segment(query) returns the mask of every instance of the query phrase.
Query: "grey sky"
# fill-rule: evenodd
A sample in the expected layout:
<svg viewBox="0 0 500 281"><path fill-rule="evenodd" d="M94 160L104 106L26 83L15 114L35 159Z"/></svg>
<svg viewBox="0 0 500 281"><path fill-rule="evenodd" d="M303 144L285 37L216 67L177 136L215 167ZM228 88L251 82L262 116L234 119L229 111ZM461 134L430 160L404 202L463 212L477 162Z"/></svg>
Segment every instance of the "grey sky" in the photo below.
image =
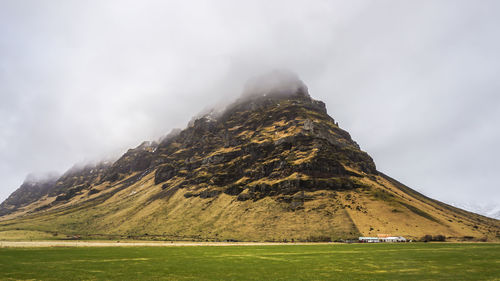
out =
<svg viewBox="0 0 500 281"><path fill-rule="evenodd" d="M238 97L247 78L279 68L295 71L307 85L312 96L325 102L329 112L375 160L379 170L432 197L449 202L492 202L500 205L500 188L497 177L500 170L500 78L500 1L490 1L223 1L38 1L0 0L0 202L16 189L29 172L64 171L75 163L117 155L145 140L156 139L175 127L184 127L191 117L205 108Z"/></svg>

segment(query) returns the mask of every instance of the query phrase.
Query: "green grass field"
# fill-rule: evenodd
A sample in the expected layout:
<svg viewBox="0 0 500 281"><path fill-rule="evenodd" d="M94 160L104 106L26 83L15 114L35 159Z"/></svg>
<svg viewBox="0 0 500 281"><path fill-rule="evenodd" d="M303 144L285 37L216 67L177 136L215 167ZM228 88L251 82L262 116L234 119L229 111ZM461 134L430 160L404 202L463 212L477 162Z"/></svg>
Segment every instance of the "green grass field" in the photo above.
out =
<svg viewBox="0 0 500 281"><path fill-rule="evenodd" d="M388 280L500 280L500 244L415 243L411 244L355 244L307 245L239 246L139 247L101 247L79 248L63 247L41 248L0 248L0 280L191 280Z"/></svg>

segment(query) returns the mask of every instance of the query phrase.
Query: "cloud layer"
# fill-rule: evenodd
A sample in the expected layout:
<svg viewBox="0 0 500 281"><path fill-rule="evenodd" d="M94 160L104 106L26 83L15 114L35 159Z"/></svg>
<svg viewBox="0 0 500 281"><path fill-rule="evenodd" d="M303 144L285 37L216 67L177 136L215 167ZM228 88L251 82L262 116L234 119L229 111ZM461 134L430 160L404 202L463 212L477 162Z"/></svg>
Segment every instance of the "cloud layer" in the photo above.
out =
<svg viewBox="0 0 500 281"><path fill-rule="evenodd" d="M7 1L0 2L0 157L0 200L4 199L18 187L29 172L65 171L76 162L116 156L144 140L156 139L176 127L184 127L191 117L206 108L239 97L247 79L274 69L289 69L298 74L308 87L311 96L326 103L329 112L375 160L379 169L427 195L446 201L475 202L500 200L500 191L496 174L500 167L500 131L497 123L500 119L500 68L499 1L259 1L103 1Z"/></svg>

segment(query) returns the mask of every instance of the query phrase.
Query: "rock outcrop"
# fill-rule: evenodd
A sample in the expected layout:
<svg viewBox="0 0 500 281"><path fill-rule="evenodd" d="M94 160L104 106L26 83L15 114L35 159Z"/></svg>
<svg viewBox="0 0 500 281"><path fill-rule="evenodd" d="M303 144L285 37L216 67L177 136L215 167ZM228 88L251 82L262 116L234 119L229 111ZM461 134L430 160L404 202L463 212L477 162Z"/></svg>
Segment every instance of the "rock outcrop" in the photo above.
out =
<svg viewBox="0 0 500 281"><path fill-rule="evenodd" d="M161 143L152 155L158 168L155 175L155 184L163 183L168 187L188 188L194 196L204 196L208 192L213 195L224 193L236 196L244 191L246 195L238 196L239 200L258 199L269 195L290 194L300 191L352 189L363 185L355 179L359 174L353 171L359 171L373 175L377 174L374 162L351 138L349 134L337 126L332 118L327 115L324 103L312 99L307 93L301 91L288 96L267 94L233 104L220 116L216 119L202 117L196 120L192 126L183 131L177 136Z"/></svg>

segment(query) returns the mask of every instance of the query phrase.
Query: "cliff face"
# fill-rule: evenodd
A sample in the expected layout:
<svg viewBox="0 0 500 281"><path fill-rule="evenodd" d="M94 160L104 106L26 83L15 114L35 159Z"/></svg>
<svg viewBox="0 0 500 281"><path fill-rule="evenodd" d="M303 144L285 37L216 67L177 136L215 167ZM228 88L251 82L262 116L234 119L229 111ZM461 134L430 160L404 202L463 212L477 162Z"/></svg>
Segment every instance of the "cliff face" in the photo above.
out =
<svg viewBox="0 0 500 281"><path fill-rule="evenodd" d="M158 143L146 142L128 151L114 163L103 163L72 169L56 180L31 184L25 183L0 206L0 214L4 220L0 225L0 230L23 229L84 235L116 235L122 237L148 237L202 239L277 240L294 238L300 240L326 240L387 233L417 237L427 234L440 234L455 238L468 237L495 239L500 232L499 222L455 208L426 197L378 172L373 161L327 113L324 103L311 98L304 87L300 84L292 91L260 92L256 95L246 95L220 113L204 115L194 120L187 129L171 134Z"/></svg>
<svg viewBox="0 0 500 281"><path fill-rule="evenodd" d="M195 121L193 125L174 137L161 142L153 154L154 164L157 168L155 175L155 184L162 184L165 194L172 188L185 188L189 190L189 196L214 197L222 193L237 196L238 200L257 200L266 196L293 194L299 191L332 190L352 189L363 185L356 178L361 176L360 172L373 175L377 174L374 162L351 138L347 132L339 128L327 114L323 103L313 100L307 95L297 94L285 97L260 97L230 106L222 115L215 119L203 117Z"/></svg>

